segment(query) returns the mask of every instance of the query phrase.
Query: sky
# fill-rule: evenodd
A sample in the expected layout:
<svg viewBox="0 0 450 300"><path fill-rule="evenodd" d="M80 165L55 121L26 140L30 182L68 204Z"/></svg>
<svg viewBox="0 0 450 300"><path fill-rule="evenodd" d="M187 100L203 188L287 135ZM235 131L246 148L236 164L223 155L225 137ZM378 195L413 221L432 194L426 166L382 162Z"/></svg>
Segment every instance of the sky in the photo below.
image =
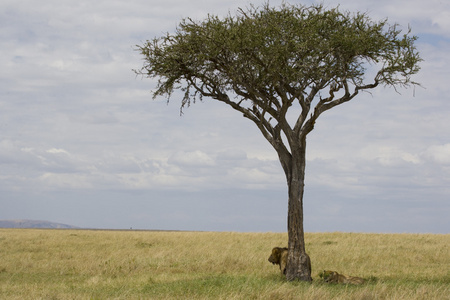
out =
<svg viewBox="0 0 450 300"><path fill-rule="evenodd" d="M263 137L254 124L226 105L206 98L185 110L180 117L180 94L175 93L168 104L164 97L151 99L157 81L137 76L131 70L140 68L144 62L135 48L147 40L173 31L182 18L204 19L208 14L223 16L251 3L240 0L203 1L199 0L117 0L99 1L77 0L1 0L0 8L0 219L23 219L46 220L87 228L185 230L259 232L287 232L287 189L286 180L275 151ZM450 55L450 2L445 0L394 0L364 1L323 1L326 7L340 6L342 10L366 12L374 21L388 18L389 23L398 23L405 32L411 27L413 34L418 36L417 47L423 60L420 72L413 78L423 86L395 91L391 88L379 87L321 115L307 140L307 159L304 204L304 229L311 232L450 233ZM278 6L282 1L270 1L271 5ZM252 4L261 5L264 1L254 0ZM317 3L304 0L303 4Z"/></svg>

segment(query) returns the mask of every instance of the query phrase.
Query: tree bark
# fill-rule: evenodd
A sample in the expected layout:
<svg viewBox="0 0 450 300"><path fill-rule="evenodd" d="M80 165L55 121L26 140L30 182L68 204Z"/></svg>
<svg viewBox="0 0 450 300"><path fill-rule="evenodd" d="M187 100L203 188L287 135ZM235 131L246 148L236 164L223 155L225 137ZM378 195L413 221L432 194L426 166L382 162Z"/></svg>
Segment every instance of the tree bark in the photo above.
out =
<svg viewBox="0 0 450 300"><path fill-rule="evenodd" d="M284 168L286 173L289 199L288 202L288 260L286 272L286 277L288 281L298 280L311 282L311 263L309 257L306 253L305 249L303 219L303 204L304 184L306 160L306 138L304 138L295 149L291 149L292 153L290 161L290 167Z"/></svg>

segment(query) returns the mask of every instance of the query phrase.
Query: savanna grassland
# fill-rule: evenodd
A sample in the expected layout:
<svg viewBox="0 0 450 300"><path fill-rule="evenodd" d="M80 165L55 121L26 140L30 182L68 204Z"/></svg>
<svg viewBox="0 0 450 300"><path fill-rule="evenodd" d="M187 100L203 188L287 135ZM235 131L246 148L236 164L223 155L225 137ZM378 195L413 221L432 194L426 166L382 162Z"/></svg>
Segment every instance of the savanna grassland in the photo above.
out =
<svg viewBox="0 0 450 300"><path fill-rule="evenodd" d="M281 233L176 232L59 230L0 229L0 299L421 299L450 299L450 235L402 234L306 233L307 250L312 260L313 283L287 282L281 277L278 268L267 261L273 246L286 246L287 234ZM334 270L349 275L364 277L368 281L363 286L357 286L328 284L321 282L317 274L324 269Z"/></svg>

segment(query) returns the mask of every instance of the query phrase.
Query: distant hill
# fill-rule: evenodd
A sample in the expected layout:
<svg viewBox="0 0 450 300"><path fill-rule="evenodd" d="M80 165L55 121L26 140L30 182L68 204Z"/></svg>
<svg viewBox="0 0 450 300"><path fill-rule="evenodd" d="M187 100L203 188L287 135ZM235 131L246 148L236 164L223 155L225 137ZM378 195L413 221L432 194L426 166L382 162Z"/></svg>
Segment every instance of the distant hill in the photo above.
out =
<svg viewBox="0 0 450 300"><path fill-rule="evenodd" d="M0 228L36 228L57 229L74 229L79 227L64 224L51 222L47 221L35 220L0 220Z"/></svg>

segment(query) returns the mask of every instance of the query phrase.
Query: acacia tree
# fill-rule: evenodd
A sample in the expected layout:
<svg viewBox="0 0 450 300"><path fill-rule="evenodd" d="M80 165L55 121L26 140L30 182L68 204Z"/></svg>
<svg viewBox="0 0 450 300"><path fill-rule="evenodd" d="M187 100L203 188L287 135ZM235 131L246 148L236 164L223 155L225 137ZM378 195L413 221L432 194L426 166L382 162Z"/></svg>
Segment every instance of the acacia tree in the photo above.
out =
<svg viewBox="0 0 450 300"><path fill-rule="evenodd" d="M144 65L136 73L152 78L158 78L158 84L153 97L164 96L169 100L174 90L179 89L185 92L181 102L181 109L205 97L225 103L253 122L276 151L286 176L288 188L288 261L286 276L288 280L312 281L305 251L303 219L303 198L306 158L306 136L311 132L318 117L324 112L336 106L351 100L361 92L375 88L380 85L405 87L417 84L411 80L411 76L419 71L418 64L421 60L414 45L416 37L410 35L410 30L403 35L398 25L389 25L387 20L373 21L364 13L341 12L338 8L327 9L320 5L305 6L284 4L276 8L266 4L261 7L251 6L222 18L210 14L204 21L195 21L189 18L182 20L174 33L146 41L142 46L137 46L144 59ZM287 117L291 107L300 108L297 117ZM366 79L366 73L371 74L371 78Z"/></svg>

